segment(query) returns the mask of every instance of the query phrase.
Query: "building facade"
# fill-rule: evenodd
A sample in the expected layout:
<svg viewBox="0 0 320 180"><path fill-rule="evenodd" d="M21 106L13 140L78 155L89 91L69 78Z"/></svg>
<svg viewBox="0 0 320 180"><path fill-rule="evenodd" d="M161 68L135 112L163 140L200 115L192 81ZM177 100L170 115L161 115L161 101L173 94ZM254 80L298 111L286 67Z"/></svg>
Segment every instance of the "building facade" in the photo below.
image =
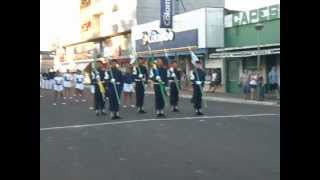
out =
<svg viewBox="0 0 320 180"><path fill-rule="evenodd" d="M65 51L65 56L64 60L59 67L64 69L68 68L72 70L83 68L84 64L92 61L90 53L93 49L97 49L99 53L111 59L117 59L119 63L123 66L129 63L129 56L131 53L132 27L159 19L160 15L160 0L80 0L81 34L81 39L77 42L70 44L64 45ZM191 11L203 7L224 7L224 0L200 0L196 2L192 0L184 0L183 2L175 0L172 0L175 14L183 13L185 11Z"/></svg>
<svg viewBox="0 0 320 180"><path fill-rule="evenodd" d="M205 63L208 58L209 53L215 50L215 49L224 47L224 26L223 22L224 12L224 8L202 8L173 16L173 29L163 29L159 27L160 21L158 20L143 24L138 25L132 28L132 43L139 56L150 57L150 53L157 57L165 58L165 52L170 59L175 59L186 75L194 68L191 62L190 49L198 55ZM148 50L147 43L150 47L151 51Z"/></svg>
<svg viewBox="0 0 320 180"><path fill-rule="evenodd" d="M239 81L240 77L244 71L256 71L260 69L263 76L266 89L267 91L268 81L268 77L267 75L270 71L272 67L276 67L278 75L278 82L280 85L280 4L270 6L252 10L245 12L239 12L231 14L225 16L225 32L224 37L225 47L218 49L209 55L209 59L207 63L207 68L222 68L222 85L224 92L233 93L242 93L241 88L239 85ZM260 63L258 63L258 56L260 56Z"/></svg>
<svg viewBox="0 0 320 180"><path fill-rule="evenodd" d="M49 69L53 69L54 65L54 61L55 53L50 51L40 51L40 71L41 73L48 72L49 72Z"/></svg>

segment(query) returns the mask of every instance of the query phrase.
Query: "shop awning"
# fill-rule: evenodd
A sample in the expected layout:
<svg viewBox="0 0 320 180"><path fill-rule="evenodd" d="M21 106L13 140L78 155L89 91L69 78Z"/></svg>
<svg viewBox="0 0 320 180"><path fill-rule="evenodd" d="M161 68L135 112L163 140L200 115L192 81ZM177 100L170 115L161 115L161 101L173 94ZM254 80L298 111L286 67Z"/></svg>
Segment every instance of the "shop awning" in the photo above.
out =
<svg viewBox="0 0 320 180"><path fill-rule="evenodd" d="M220 48L216 49L216 52L233 51L242 50L257 49L258 47L258 45L250 45L252 46L248 46L234 47ZM280 43L274 43L272 44L262 44L261 43L260 48L273 48L271 47L275 48L280 46Z"/></svg>
<svg viewBox="0 0 320 180"><path fill-rule="evenodd" d="M190 55L190 53L187 47L183 48L175 49L169 49L168 48L167 53L169 57L182 56ZM209 49L202 48L204 49L197 49L194 47L193 46L192 51L200 57L204 55L202 54L207 54L208 50ZM155 57L164 57L165 55L165 54L164 50L157 50L155 51L151 51L151 52L154 56ZM151 56L150 55L150 53L148 52L137 52L138 56L147 57Z"/></svg>
<svg viewBox="0 0 320 180"><path fill-rule="evenodd" d="M248 57L252 56L265 55L280 54L280 48L274 48L272 49L264 49L257 51L259 50L243 51L228 52L218 53L213 53L209 55L209 58L216 59L221 58L225 58L242 57Z"/></svg>
<svg viewBox="0 0 320 180"><path fill-rule="evenodd" d="M78 70L82 71L91 63L89 62L83 62L81 63L76 63L76 70Z"/></svg>

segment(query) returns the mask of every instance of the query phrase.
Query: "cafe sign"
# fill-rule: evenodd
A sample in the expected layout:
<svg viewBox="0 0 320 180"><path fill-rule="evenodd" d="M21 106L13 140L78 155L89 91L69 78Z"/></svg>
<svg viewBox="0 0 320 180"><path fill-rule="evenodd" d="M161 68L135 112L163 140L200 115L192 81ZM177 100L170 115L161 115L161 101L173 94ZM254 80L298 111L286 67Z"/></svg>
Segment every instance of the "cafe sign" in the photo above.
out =
<svg viewBox="0 0 320 180"><path fill-rule="evenodd" d="M243 11L238 13L227 15L225 18L225 27L231 27L244 25L249 24L257 23L271 20L280 18L280 4L275 4L277 5L272 5L270 6L252 10L248 11Z"/></svg>

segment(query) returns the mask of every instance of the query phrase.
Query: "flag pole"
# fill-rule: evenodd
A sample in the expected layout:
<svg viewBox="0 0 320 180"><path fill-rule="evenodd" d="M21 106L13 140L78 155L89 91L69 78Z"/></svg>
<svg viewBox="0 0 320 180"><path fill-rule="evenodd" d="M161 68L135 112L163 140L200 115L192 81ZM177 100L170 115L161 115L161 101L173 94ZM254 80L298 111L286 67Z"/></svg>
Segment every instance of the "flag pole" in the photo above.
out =
<svg viewBox="0 0 320 180"><path fill-rule="evenodd" d="M101 78L99 81L97 78L97 81L100 93L102 94L103 100L104 102L105 100L105 89L101 81ZM93 68L96 74L97 73L98 73L96 60L97 58L97 53L95 49L93 52L93 56L94 60L93 58L94 62L93 64Z"/></svg>
<svg viewBox="0 0 320 180"><path fill-rule="evenodd" d="M198 72L196 67L194 63L193 62L193 56L192 55L196 56L192 51L190 47L189 48L190 53L192 60L192 64L194 65L194 69L196 73L196 77L198 81L200 80ZM207 102L204 97L203 99L204 107L207 108L208 107ZM200 83L199 87L202 95L206 95L203 93L203 89L201 84Z"/></svg>
<svg viewBox="0 0 320 180"><path fill-rule="evenodd" d="M160 81L159 83L160 87L160 91L162 95L162 97L165 103L165 105L168 104L167 99L165 97L164 88L163 83L165 82ZM161 75L159 73L159 71L157 67L154 63L153 61L153 67L156 71L156 76L157 76ZM150 55L152 59L154 59L153 54L151 52L151 48L149 44L147 44L147 45L149 52Z"/></svg>
<svg viewBox="0 0 320 180"><path fill-rule="evenodd" d="M113 85L115 92L118 104L119 104L120 107L121 104L120 99L118 91L116 84L116 82L111 82ZM114 77L111 66L111 64L109 68L111 79L109 80L112 81L110 80L115 78Z"/></svg>
<svg viewBox="0 0 320 180"><path fill-rule="evenodd" d="M137 59L136 56L137 58L136 53L134 49L131 49L131 51L132 57L130 58L132 58L134 62L130 62L130 64L136 64L138 70L138 74L142 74L141 69L136 59ZM142 80L143 84L143 89L146 89L144 87L144 83Z"/></svg>

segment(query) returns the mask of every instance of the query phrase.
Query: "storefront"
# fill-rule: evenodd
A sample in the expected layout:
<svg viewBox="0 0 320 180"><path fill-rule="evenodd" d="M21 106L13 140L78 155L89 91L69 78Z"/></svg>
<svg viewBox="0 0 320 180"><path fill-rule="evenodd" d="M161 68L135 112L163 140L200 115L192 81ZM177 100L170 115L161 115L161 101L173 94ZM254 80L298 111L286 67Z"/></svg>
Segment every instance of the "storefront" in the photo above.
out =
<svg viewBox="0 0 320 180"><path fill-rule="evenodd" d="M225 91L231 93L241 93L241 87L239 86L240 78L243 72L254 72L258 71L258 63L257 65L258 54L260 57L260 69L264 80L263 84L268 86L268 74L272 68L272 67L276 67L279 80L278 80L280 85L280 46L276 47L272 47L264 49L258 50L252 49L254 50L236 51L232 52L216 53L211 54L210 56L213 60L217 60L224 59L223 68L223 72L222 73ZM268 90L268 88L265 89Z"/></svg>
<svg viewBox="0 0 320 180"><path fill-rule="evenodd" d="M272 67L276 67L279 79L278 82L280 85L280 5L274 5L270 6L243 12L232 14L225 16L225 47L217 49L215 52L210 54L209 58L214 61L223 59L222 72L224 92L233 93L242 93L239 83L240 77L244 71L254 72L260 70L264 80L263 84L267 92L268 90L268 74ZM260 57L260 63L258 66L258 57Z"/></svg>
<svg viewBox="0 0 320 180"><path fill-rule="evenodd" d="M207 61L209 53L214 49L224 47L224 41L223 37L224 33L223 18L223 8L204 8L196 10L173 16L173 23L174 25L172 29L163 29L159 28L160 23L159 20L135 26L132 29L132 40L134 48L139 56L150 57L151 52L156 57L161 57L165 60L165 52L169 58L177 60L179 67L183 70L184 74L188 74L193 67L191 60L189 49L190 49L205 63ZM150 46L151 51L149 51L147 44Z"/></svg>

